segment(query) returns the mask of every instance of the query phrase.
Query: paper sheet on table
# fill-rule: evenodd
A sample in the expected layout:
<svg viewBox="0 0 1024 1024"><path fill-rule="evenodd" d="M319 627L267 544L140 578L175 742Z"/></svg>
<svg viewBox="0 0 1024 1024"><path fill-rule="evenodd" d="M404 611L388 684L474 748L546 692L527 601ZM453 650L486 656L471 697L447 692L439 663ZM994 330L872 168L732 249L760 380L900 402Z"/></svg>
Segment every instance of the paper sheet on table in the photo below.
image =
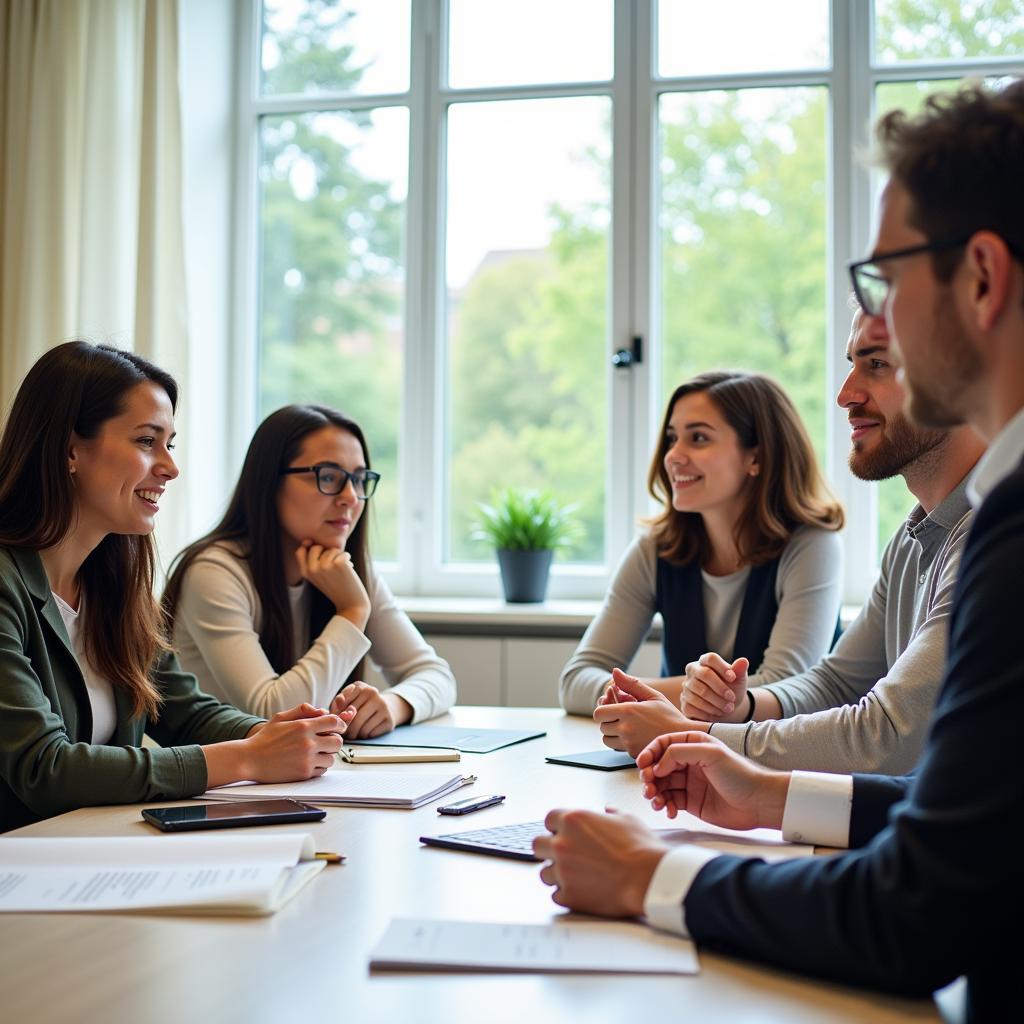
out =
<svg viewBox="0 0 1024 1024"><path fill-rule="evenodd" d="M600 973L693 974L699 971L696 949L690 941L653 930L641 924L570 918L550 924L524 924L418 919L395 919L370 954L370 967L381 969L430 969L541 973Z"/></svg>
<svg viewBox="0 0 1024 1024"><path fill-rule="evenodd" d="M276 836L163 836L159 837L13 838L0 840L0 912L160 911L165 912L258 915L273 913L323 869L326 862L313 859L315 848L311 835L288 833Z"/></svg>

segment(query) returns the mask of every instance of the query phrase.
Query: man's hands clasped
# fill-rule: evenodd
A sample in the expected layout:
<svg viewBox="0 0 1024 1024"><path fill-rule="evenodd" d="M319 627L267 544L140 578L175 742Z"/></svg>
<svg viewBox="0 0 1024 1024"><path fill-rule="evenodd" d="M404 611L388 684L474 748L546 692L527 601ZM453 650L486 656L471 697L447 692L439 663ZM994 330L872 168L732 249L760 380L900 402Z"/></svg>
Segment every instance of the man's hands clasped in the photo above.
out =
<svg viewBox="0 0 1024 1024"><path fill-rule="evenodd" d="M686 718L662 693L615 669L611 684L594 712L608 746L636 755L645 799L673 820L683 810L708 823L737 830L781 827L791 773L765 769L749 761L707 733L707 724ZM544 820L550 834L536 838L533 851L548 862L541 868L541 880L554 888L554 903L579 911L614 917L638 916L643 912L644 898L658 864L669 848L638 818L614 813L554 810ZM683 699L691 679L691 702L699 698L704 706L721 710L730 701L720 689L731 689L733 698L745 694L746 664L709 661L688 666ZM661 730L664 723L683 721L683 729ZM700 696L704 686L715 692L714 700ZM708 679L700 668L714 674L721 686ZM655 728L659 731L642 743L642 735Z"/></svg>

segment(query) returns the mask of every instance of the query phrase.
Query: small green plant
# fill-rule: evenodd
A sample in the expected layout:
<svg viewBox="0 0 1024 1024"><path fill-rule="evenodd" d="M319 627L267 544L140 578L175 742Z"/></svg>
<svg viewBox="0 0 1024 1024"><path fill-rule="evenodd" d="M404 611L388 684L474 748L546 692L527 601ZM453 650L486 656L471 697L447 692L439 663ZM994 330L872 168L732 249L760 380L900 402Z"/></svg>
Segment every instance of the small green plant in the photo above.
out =
<svg viewBox="0 0 1024 1024"><path fill-rule="evenodd" d="M582 532L574 516L576 505L562 505L549 491L523 490L509 487L493 493L490 504L478 503L478 518L472 533L472 539L489 542L498 550L543 550L573 547Z"/></svg>

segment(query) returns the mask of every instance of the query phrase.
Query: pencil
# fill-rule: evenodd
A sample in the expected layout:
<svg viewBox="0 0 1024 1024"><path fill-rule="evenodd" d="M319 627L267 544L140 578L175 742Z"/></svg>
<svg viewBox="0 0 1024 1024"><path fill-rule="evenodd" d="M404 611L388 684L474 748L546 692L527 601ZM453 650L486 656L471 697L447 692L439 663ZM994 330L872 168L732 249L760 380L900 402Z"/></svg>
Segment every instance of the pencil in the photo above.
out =
<svg viewBox="0 0 1024 1024"><path fill-rule="evenodd" d="M332 863L339 864L345 862L345 857L337 853L329 852L316 852L314 856L317 859L322 860L328 863Z"/></svg>

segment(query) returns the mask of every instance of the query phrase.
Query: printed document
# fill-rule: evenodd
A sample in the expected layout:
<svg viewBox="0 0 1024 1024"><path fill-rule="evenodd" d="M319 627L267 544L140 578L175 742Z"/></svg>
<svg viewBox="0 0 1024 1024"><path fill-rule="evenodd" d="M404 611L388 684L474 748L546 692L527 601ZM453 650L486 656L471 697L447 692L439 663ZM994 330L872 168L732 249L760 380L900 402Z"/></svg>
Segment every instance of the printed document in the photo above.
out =
<svg viewBox="0 0 1024 1024"><path fill-rule="evenodd" d="M223 836L200 835L93 838L0 838L0 912L57 911L159 911L180 913L262 915L274 913L325 867L325 861L316 859L312 836L300 832L277 835Z"/></svg>
<svg viewBox="0 0 1024 1024"><path fill-rule="evenodd" d="M415 919L395 919L370 955L370 967L381 969L464 969L484 971L543 973L553 972L596 973L691 974L699 971L695 945L690 941L653 930L638 923L605 921L571 916L549 924L522 924Z"/></svg>

